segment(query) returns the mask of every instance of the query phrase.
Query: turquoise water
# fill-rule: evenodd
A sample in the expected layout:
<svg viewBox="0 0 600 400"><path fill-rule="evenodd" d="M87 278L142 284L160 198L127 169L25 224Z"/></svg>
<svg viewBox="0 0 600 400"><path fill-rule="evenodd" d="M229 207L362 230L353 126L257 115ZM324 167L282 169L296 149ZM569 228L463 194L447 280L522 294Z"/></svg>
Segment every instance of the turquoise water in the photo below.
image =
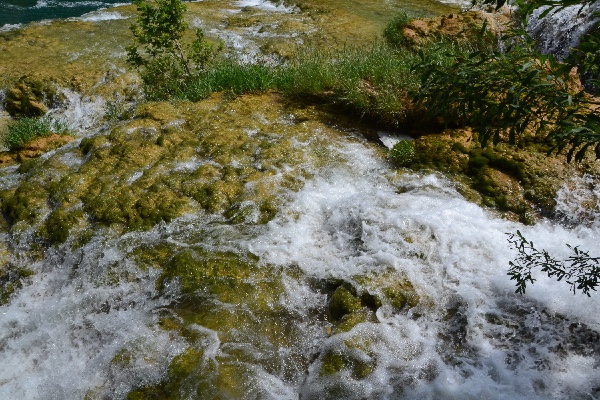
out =
<svg viewBox="0 0 600 400"><path fill-rule="evenodd" d="M0 27L9 24L22 24L40 20L77 17L89 12L123 3L127 3L127 0L0 0Z"/></svg>

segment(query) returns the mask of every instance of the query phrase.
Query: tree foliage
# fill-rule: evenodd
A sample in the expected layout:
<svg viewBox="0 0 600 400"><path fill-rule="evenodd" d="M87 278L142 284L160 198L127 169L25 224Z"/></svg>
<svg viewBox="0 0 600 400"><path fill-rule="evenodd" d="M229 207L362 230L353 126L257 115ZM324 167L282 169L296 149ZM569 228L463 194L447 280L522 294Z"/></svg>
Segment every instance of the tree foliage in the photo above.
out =
<svg viewBox="0 0 600 400"><path fill-rule="evenodd" d="M209 63L213 59L220 48L215 49L213 45L205 40L203 29L196 29L194 39L186 43L185 38L188 27L184 17L187 10L186 5L180 0L133 0L140 14L131 28L135 42L127 48L127 62L138 69L146 86L146 90L150 97L157 97L173 95L182 88L191 77L204 71Z"/></svg>
<svg viewBox="0 0 600 400"><path fill-rule="evenodd" d="M434 117L440 117L448 124L467 125L472 127L482 145L507 141L513 144L526 134L542 135L553 144L552 150L559 152L567 148L567 160L582 160L590 148L594 150L596 158L600 158L600 114L589 105L594 102L586 92L573 85L573 66L568 63L560 63L551 55L543 55L536 51L533 42L524 29L514 28L497 40L484 27L475 40L474 51L457 56L452 64L445 66L424 57L416 68L420 70L422 88L416 95L417 101L425 106ZM596 63L600 49L593 49L593 43L599 44L598 39L589 39L592 48L578 55L579 65L593 73L599 68ZM572 4L570 0L561 1L535 0L522 5L527 13L541 5L550 5L546 11L553 10ZM499 7L504 4L504 0L481 0L485 3L494 3ZM581 0L580 4L592 3L599 0Z"/></svg>
<svg viewBox="0 0 600 400"><path fill-rule="evenodd" d="M599 284L600 276L600 257L591 257L588 252L580 250L578 246L574 247L567 245L572 252L570 256L562 261L552 257L545 249L539 250L518 231L516 234L510 234L508 239L511 244L519 253L518 257L513 261L509 262L510 268L508 274L516 283L516 293L525 294L527 282L532 284L536 281L532 276L532 269L539 269L551 278L555 278L559 281L564 281L571 286L571 290L574 294L579 290L589 297L591 291L595 291Z"/></svg>
<svg viewBox="0 0 600 400"><path fill-rule="evenodd" d="M491 4L495 6L497 10L508 3L517 6L522 13L526 15L530 14L535 10L541 7L547 7L541 17L543 17L548 14L567 7L574 6L578 6L582 7L589 6L597 2L599 0L514 0L510 1L504 0L473 0L473 4Z"/></svg>
<svg viewBox="0 0 600 400"><path fill-rule="evenodd" d="M570 66L557 62L551 55L547 56L537 53L530 42L520 37L513 37L511 45L503 49L488 40L480 39L476 50L469 54L459 55L451 65L443 66L424 57L417 67L420 71L422 86L416 97L417 101L425 105L433 116L442 118L447 124L471 126L478 135L478 139L483 146L505 140L513 144L526 134L545 135L554 142L553 150L570 149L566 158L581 160L590 146L595 149L596 155L600 159L600 130L595 124L596 116L587 109L587 94L575 91L571 87Z"/></svg>

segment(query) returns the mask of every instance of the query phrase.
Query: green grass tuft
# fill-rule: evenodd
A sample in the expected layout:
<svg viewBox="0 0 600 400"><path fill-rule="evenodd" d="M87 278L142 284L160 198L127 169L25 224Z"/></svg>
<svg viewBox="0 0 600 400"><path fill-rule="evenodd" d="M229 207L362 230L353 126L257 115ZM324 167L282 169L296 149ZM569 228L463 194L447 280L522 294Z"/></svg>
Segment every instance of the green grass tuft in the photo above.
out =
<svg viewBox="0 0 600 400"><path fill-rule="evenodd" d="M6 132L3 138L3 143L10 151L14 151L23 149L27 143L40 137L45 137L54 134L62 135L67 134L67 129L64 123L57 121L53 121L45 117L37 118L24 117L16 120L9 124Z"/></svg>

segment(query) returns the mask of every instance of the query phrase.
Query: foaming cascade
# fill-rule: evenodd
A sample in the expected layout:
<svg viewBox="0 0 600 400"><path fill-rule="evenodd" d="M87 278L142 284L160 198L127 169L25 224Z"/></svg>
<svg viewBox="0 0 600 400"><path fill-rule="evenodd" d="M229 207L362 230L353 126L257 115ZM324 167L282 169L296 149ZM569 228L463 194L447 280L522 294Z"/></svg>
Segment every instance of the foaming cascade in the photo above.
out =
<svg viewBox="0 0 600 400"><path fill-rule="evenodd" d="M433 175L404 175L390 186L374 159L355 148L353 171L335 171L310 183L289 207L294 218L272 221L268 235L253 241L250 248L267 263L297 265L310 275L362 282L361 276L384 274L390 270L409 278L421 299L421 304L407 312L397 312L384 305L376 313L377 321L358 324L350 331L326 339L320 346L318 360L310 367L308 377L301 389L302 398L321 398L323 393L338 393L338 398L484 398L503 399L526 398L576 398L596 391L600 382L598 371L598 336L600 303L597 298L574 297L565 285L542 278L523 296L517 296L506 274L508 263L514 256L506 241L506 233L520 230L542 248L555 249L557 257L568 251L565 243L597 250L597 231L586 229L572 231L547 223L529 227L497 219L459 196L448 182ZM337 355L350 366L330 375L324 372ZM356 370L367 364L368 372Z"/></svg>
<svg viewBox="0 0 600 400"><path fill-rule="evenodd" d="M77 92L64 88L59 91L64 99L58 107L49 111L49 116L66 124L69 130L73 131L80 135L85 132L89 133L100 127L104 120L106 112L106 100L100 96L84 96Z"/></svg>
<svg viewBox="0 0 600 400"><path fill-rule="evenodd" d="M555 12L551 12L546 16L540 19L540 15L547 9L544 7L539 8L529 17L527 27L528 32L535 40L540 51L545 54L552 54L561 60L568 56L571 50L578 46L580 38L590 30L600 19L597 14L600 9L600 2L595 2L590 5L582 6L577 5L564 8Z"/></svg>
<svg viewBox="0 0 600 400"><path fill-rule="evenodd" d="M276 216L266 224L233 223L231 219L197 210L146 231L121 234L110 229L98 229L81 248L69 241L40 255L16 252L5 262L31 270L31 279L0 308L0 355L6 368L0 369L1 398L53 399L76 398L123 398L134 389L157 396L174 391L184 397L230 394L235 398L286 399L416 399L577 399L597 396L600 385L600 297L573 296L566 285L535 274L536 283L522 296L514 294L514 284L507 277L508 262L516 256L507 241L507 233L518 231L559 258L569 254L567 244L597 250L598 224L580 225L572 229L546 221L528 227L504 220L462 198L449 180L437 175L393 172L371 144L356 138L340 136L323 146L330 162L307 161L301 166L307 179L301 188L287 192ZM211 166L193 157L175 162L171 173L194 173ZM580 185L590 185L589 176L580 184L567 184L560 197L566 211L579 197ZM11 247L29 249L36 237L19 227L13 229ZM596 204L585 211L595 219L600 214ZM52 157L63 160L73 151L66 149ZM8 177L2 184L15 185Z"/></svg>

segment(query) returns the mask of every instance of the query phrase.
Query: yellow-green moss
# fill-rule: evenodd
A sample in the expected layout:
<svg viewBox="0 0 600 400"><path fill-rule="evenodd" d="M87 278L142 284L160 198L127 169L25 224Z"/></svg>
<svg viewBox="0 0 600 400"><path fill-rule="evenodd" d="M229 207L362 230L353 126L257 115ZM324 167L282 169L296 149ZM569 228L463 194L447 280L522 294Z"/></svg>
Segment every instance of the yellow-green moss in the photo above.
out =
<svg viewBox="0 0 600 400"><path fill-rule="evenodd" d="M347 314L349 314L359 310L361 307L361 299L352 294L352 292L343 286L339 286L334 292L329 305L329 310L331 315L334 320L339 320Z"/></svg>
<svg viewBox="0 0 600 400"><path fill-rule="evenodd" d="M563 185L565 176L580 175L585 171L595 174L599 171L597 165L567 164L564 155L547 155L548 143L542 139L527 137L517 146L510 146L506 144L481 148L476 138L472 138L470 132L462 130L448 130L443 133L423 136L414 141L415 155L410 167L414 169L436 170L449 175L465 185L464 190L457 186L467 198L488 207L497 209L506 217L530 224L535 222L540 214L551 214L556 206L556 193ZM479 195L472 195L474 190Z"/></svg>
<svg viewBox="0 0 600 400"><path fill-rule="evenodd" d="M387 269L376 273L354 276L353 279L360 284L365 292L362 298L371 297L370 303L377 305L377 307L384 305L390 306L394 312L398 312L404 309L409 309L417 306L421 300L413 285L406 277L403 273L391 269Z"/></svg>
<svg viewBox="0 0 600 400"><path fill-rule="evenodd" d="M38 218L45 209L47 197L47 193L44 187L39 182L29 182L25 181L13 192L4 192L2 195L2 209L13 222L22 221L32 222Z"/></svg>
<svg viewBox="0 0 600 400"><path fill-rule="evenodd" d="M0 270L0 306L7 303L14 292L22 287L24 282L34 273L30 270L25 268L18 268L9 264Z"/></svg>
<svg viewBox="0 0 600 400"><path fill-rule="evenodd" d="M330 350L325 353L321 360L320 376L327 376L335 374L345 370L351 371L351 376L355 379L360 380L369 376L375 369L373 365L367 361L358 358L351 349L339 349L335 350Z"/></svg>
<svg viewBox="0 0 600 400"><path fill-rule="evenodd" d="M73 226L86 217L81 209L69 210L62 208L57 208L49 215L45 221L45 237L53 244L59 244L65 242L69 236L70 230Z"/></svg>

